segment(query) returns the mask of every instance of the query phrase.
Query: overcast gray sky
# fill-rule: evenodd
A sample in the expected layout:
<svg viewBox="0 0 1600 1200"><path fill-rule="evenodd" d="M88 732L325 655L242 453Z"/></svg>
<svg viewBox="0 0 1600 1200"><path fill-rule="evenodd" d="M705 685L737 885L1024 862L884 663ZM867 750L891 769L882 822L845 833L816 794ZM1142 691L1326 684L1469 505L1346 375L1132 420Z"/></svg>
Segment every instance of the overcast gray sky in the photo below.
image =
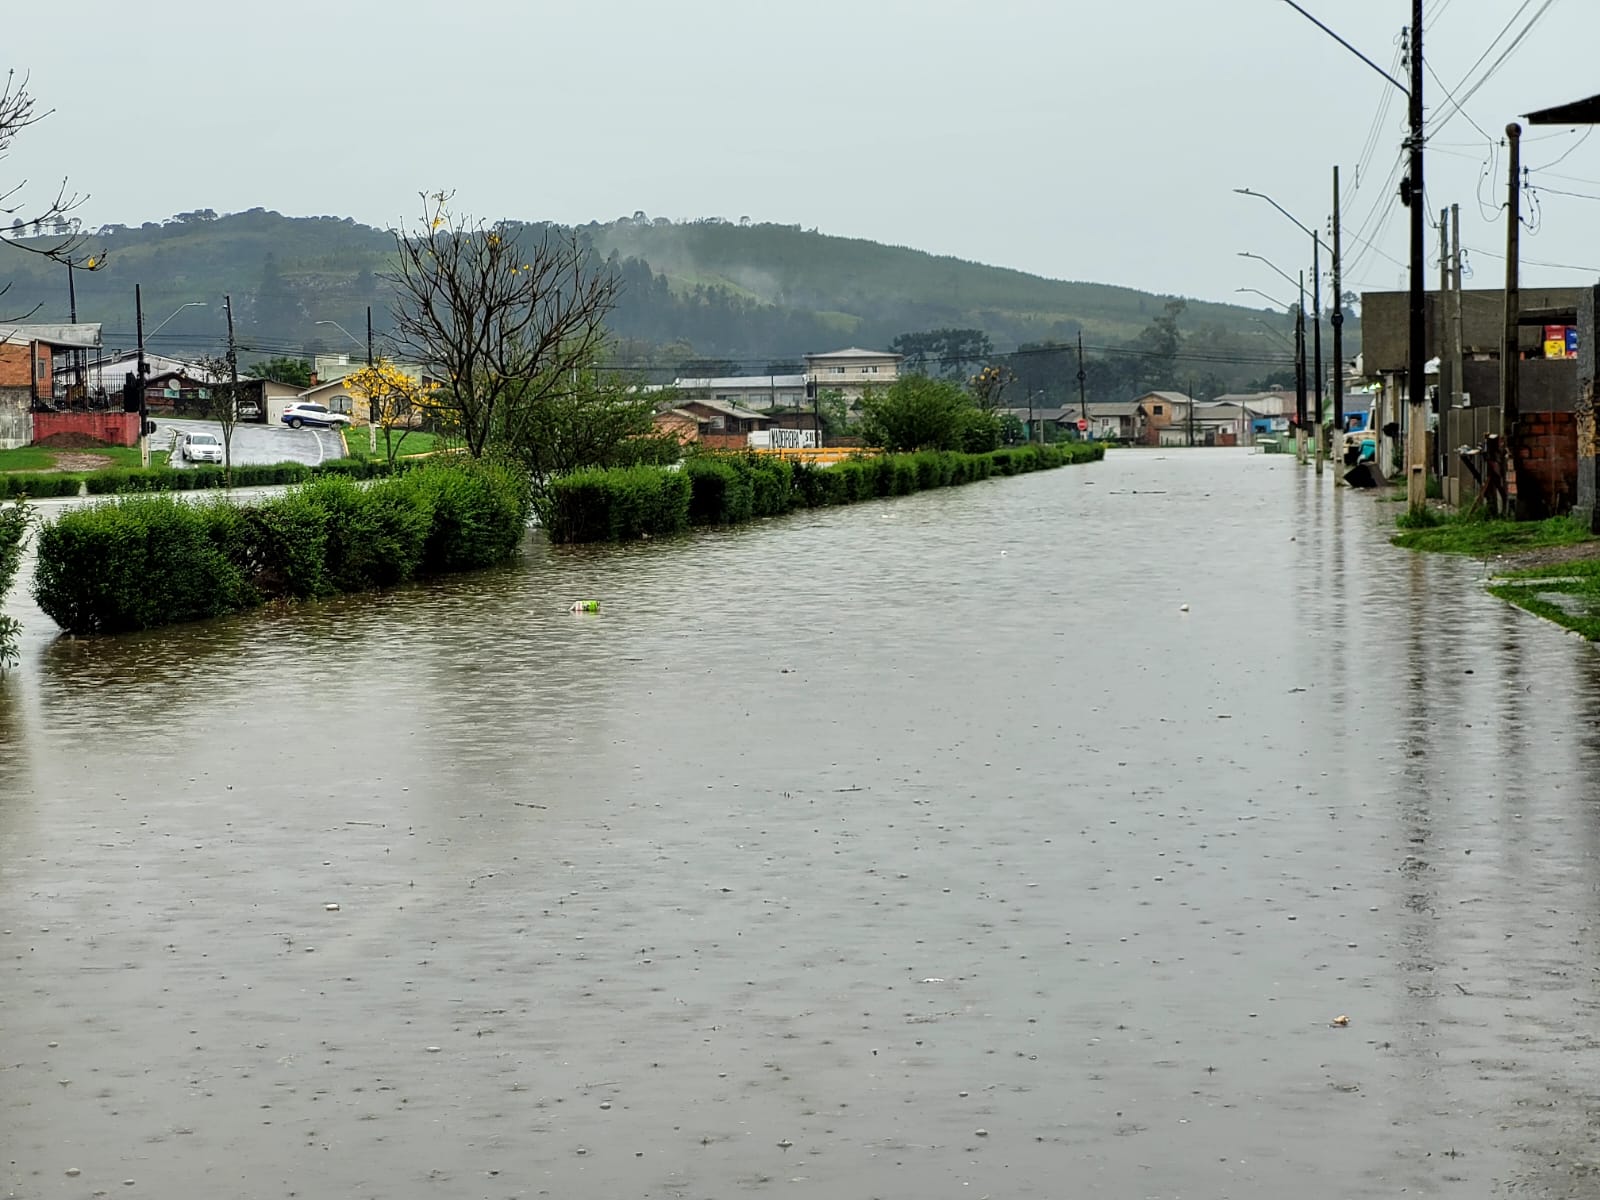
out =
<svg viewBox="0 0 1600 1200"><path fill-rule="evenodd" d="M1243 285L1282 295L1280 280L1236 252L1260 252L1293 272L1307 240L1262 202L1232 194L1241 185L1268 191L1310 226L1328 215L1335 161L1351 185L1386 91L1393 96L1346 214L1349 287L1402 286L1406 221L1389 188L1404 131L1405 98L1280 0L818 0L798 5L739 0L613 0L605 4L512 0L277 0L267 7L194 0L82 0L48 20L8 22L1 65L31 71L31 89L55 114L19 139L0 181L27 176L36 198L61 174L92 197L80 211L87 224L138 223L197 208L343 215L384 226L414 211L417 190L455 188L459 208L490 218L609 219L639 210L676 219L710 215L790 223L1069 278L1228 300ZM1458 201L1475 284L1501 281L1503 164L1490 143L1517 114L1599 91L1600 1L1556 0L1518 49L1435 134L1427 179L1431 208ZM1599 258L1600 137L1536 128L1525 143L1541 224L1523 243L1527 260L1590 267ZM1500 54L1473 65L1514 15L1513 36L1547 0L1427 0L1425 58L1451 90L1471 85ZM1408 0L1301 0L1384 67L1393 63ZM1576 284L1600 274L1529 266L1525 281ZM1429 109L1449 110L1442 87L1428 78Z"/></svg>

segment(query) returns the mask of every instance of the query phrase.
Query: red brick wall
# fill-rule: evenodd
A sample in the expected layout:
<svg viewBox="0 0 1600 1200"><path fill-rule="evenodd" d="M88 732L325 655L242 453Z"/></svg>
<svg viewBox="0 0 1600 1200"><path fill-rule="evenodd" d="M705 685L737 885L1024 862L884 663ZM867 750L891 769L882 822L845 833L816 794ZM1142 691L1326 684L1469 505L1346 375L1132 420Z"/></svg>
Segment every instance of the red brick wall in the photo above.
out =
<svg viewBox="0 0 1600 1200"><path fill-rule="evenodd" d="M109 445L133 446L138 443L139 415L135 413L111 412L50 412L40 411L34 413L34 441L39 443L56 436L66 434L90 437Z"/></svg>
<svg viewBox="0 0 1600 1200"><path fill-rule="evenodd" d="M31 388L33 378L30 346L26 344L8 344L0 344L0 387L12 387Z"/></svg>
<svg viewBox="0 0 1600 1200"><path fill-rule="evenodd" d="M749 438L747 434L702 434L699 439L699 444L703 447L711 449L724 449L741 450L748 449Z"/></svg>
<svg viewBox="0 0 1600 1200"><path fill-rule="evenodd" d="M1534 412L1522 414L1518 423L1518 443L1516 457L1516 492L1519 517L1540 517L1568 513L1576 500L1577 469L1577 434L1574 414L1567 412Z"/></svg>

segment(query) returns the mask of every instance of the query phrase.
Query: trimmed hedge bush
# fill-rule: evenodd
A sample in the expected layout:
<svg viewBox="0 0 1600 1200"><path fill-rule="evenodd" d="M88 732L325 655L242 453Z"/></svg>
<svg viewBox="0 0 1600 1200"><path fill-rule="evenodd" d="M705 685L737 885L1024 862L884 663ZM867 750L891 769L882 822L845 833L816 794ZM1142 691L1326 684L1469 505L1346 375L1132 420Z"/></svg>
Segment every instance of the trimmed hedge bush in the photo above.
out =
<svg viewBox="0 0 1600 1200"><path fill-rule="evenodd" d="M1105 447L1089 443L1060 443L1048 446L1028 446L974 454L946 451L853 458L825 468L763 455L703 455L690 457L678 471L653 468L593 469L552 480L540 515L552 541L560 543L615 541L676 533L695 525L729 525L802 508L814 508L855 502L1100 459Z"/></svg>
<svg viewBox="0 0 1600 1200"><path fill-rule="evenodd" d="M20 567L28 531L32 522L32 511L26 504L15 503L0 507L0 604L4 601ZM20 631L20 623L4 613L0 613L0 671L13 664L17 658L17 642Z"/></svg>
<svg viewBox="0 0 1600 1200"><path fill-rule="evenodd" d="M43 610L68 632L83 634L145 629L242 610L275 598L304 598L387 587L416 577L488 566L511 557L525 532L529 515L527 490L515 475L489 465L427 465L364 488L335 475L318 479L258 505L234 505L221 497L189 503L164 495L134 495L66 513L40 531L34 595Z"/></svg>

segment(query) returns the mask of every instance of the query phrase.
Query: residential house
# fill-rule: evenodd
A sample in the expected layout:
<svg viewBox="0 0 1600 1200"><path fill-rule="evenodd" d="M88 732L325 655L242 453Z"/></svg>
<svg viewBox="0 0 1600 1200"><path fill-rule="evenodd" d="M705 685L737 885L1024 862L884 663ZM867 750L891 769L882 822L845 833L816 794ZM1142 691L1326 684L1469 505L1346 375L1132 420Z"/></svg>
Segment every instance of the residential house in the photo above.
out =
<svg viewBox="0 0 1600 1200"><path fill-rule="evenodd" d="M1153 391L1136 398L1134 402L1140 415L1141 439L1145 445L1184 445L1188 443L1188 420L1191 401L1187 395L1174 391Z"/></svg>
<svg viewBox="0 0 1600 1200"><path fill-rule="evenodd" d="M287 385L273 385L274 391L266 397L268 424L278 424L286 408L293 403L318 403L335 412L350 416L352 426L364 426L370 423L371 406L367 392L348 378L365 367L364 363L349 363L347 355L317 356L318 371L313 372L311 386L297 390ZM421 367L414 364L389 363L413 382L427 378ZM335 372L333 378L326 378L319 372L324 366Z"/></svg>
<svg viewBox="0 0 1600 1200"><path fill-rule="evenodd" d="M1131 443L1139 441L1142 433L1142 422L1139 403L1135 401L1106 403L1092 403L1088 406L1089 436L1095 440L1114 441Z"/></svg>
<svg viewBox="0 0 1600 1200"><path fill-rule="evenodd" d="M697 414L680 409L669 409L655 414L653 421L657 433L674 435L681 444L685 445L699 441L700 436L700 422Z"/></svg>
<svg viewBox="0 0 1600 1200"><path fill-rule="evenodd" d="M102 331L100 324L4 324L0 326L0 448L16 448L30 444L40 436L80 432L104 441L103 433L114 433L121 437L127 420L99 422L100 434L68 427L74 423L51 419L63 406L65 395L56 367L74 351L99 349ZM135 438L137 417L133 418Z"/></svg>
<svg viewBox="0 0 1600 1200"><path fill-rule="evenodd" d="M851 405L858 401L868 387L888 387L899 378L899 369L903 356L894 353L856 348L842 350L805 355L805 378L821 390L841 392Z"/></svg>
<svg viewBox="0 0 1600 1200"><path fill-rule="evenodd" d="M707 446L719 448L743 448L749 444L749 434L770 429L775 423L774 418L733 403L711 399L683 401L678 405L676 411L693 416L698 423L699 432L698 441Z"/></svg>
<svg viewBox="0 0 1600 1200"><path fill-rule="evenodd" d="M1014 417L1023 427L1023 440L1033 442L1051 439L1055 431L1070 426L1074 428L1078 413L1076 409L1064 407L1049 407L1037 406L1032 408L1026 407L1006 407L998 410L1001 415ZM1050 427L1049 431L1045 432L1045 427Z"/></svg>

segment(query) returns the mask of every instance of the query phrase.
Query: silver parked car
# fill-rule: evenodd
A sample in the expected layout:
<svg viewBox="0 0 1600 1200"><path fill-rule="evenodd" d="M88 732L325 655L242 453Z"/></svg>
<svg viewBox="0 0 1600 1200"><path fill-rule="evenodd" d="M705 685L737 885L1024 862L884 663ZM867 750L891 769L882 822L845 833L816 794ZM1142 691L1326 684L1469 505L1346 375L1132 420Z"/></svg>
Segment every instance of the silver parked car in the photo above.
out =
<svg viewBox="0 0 1600 1200"><path fill-rule="evenodd" d="M224 460L224 448L222 442L213 434L206 432L190 432L182 435L180 439L179 452L182 459L190 463L209 462L221 464Z"/></svg>

